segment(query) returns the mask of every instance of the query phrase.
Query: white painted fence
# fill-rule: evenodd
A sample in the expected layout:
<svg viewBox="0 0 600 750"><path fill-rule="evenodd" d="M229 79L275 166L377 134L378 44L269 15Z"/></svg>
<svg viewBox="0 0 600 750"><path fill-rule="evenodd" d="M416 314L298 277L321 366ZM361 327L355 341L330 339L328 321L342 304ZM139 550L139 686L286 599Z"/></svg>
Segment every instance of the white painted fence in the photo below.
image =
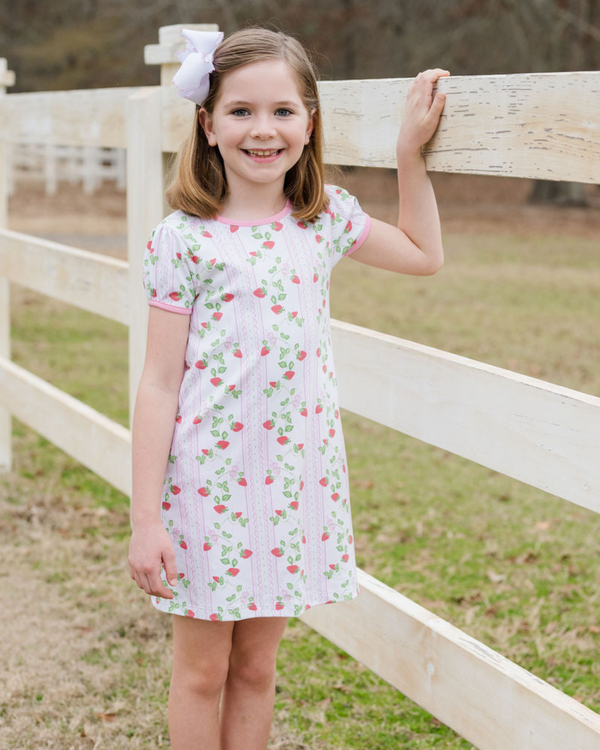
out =
<svg viewBox="0 0 600 750"><path fill-rule="evenodd" d="M161 86L10 95L0 97L0 138L10 141L31 140L33 122L39 142L127 149L128 263L0 228L0 404L0 465L11 468L10 413L24 422L125 493L131 494L131 432L10 361L8 280L130 326L130 425L144 359L148 308L138 273L149 231L170 211L163 198L163 155L177 150L190 124L194 105L178 96L170 81L179 64L174 51L182 48L179 25L160 29L160 44L146 47L146 63L161 65ZM600 398L457 355L335 320L331 321L341 407L600 513ZM302 614L303 621L374 671L481 750L592 750L600 747L600 715L360 570L361 597L329 607L315 607ZM439 88L447 94L445 111L437 133L424 150L428 170L600 183L600 71L460 77L439 80ZM410 78L321 82L320 87L326 130L326 159L329 163L395 168L395 142ZM6 166L0 141L0 227L6 227ZM195 28L219 30L214 24ZM380 387L369 387L375 377Z"/></svg>
<svg viewBox="0 0 600 750"><path fill-rule="evenodd" d="M103 182L112 181L118 190L123 191L126 186L126 149L107 148L91 146L74 146L49 143L12 143L9 149L6 168L9 196L14 194L16 182L43 183L46 195L55 195L60 181L72 184L82 183L84 194L90 195L96 192Z"/></svg>

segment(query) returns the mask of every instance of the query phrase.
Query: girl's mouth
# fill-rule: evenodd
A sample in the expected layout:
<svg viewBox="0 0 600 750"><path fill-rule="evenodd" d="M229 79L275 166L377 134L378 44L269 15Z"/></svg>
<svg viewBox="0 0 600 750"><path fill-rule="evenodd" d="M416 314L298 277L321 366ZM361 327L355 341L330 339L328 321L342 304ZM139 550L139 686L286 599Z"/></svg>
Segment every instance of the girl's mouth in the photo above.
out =
<svg viewBox="0 0 600 750"><path fill-rule="evenodd" d="M284 149L277 150L275 153L269 152L269 156L261 156L255 155L259 152L250 153L250 151L242 149L247 156L253 160L257 162L270 162L274 161L279 158Z"/></svg>

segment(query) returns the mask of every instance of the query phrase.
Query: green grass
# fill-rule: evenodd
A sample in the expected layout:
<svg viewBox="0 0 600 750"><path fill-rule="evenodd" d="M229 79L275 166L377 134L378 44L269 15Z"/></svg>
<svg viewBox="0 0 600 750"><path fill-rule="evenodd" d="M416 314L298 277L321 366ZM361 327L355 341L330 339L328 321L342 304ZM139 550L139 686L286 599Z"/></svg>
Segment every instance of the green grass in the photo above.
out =
<svg viewBox="0 0 600 750"><path fill-rule="evenodd" d="M342 410L348 458L358 566L598 712L600 708L599 615L600 533L598 515L484 467ZM576 238L515 235L445 235L446 266L433 277L397 276L350 260L337 265L332 284L332 317L497 365L600 396L600 305L597 242ZM21 423L14 420L15 471L0 478L3 543L31 545L31 569L45 581L45 589L77 609L86 608L97 618L101 633L77 659L90 670L116 661L103 700L88 703L90 715L117 698L130 705L115 726L110 747L167 747L166 709L169 667L169 643L156 648L133 626L113 621L114 594L137 601L145 597L124 574L129 536L128 499ZM278 678L274 721L279 733L291 738L285 748L309 747L315 750L471 748L469 743L302 622L291 617L278 657ZM127 331L123 326L30 293L27 304L15 306L13 317L13 360L126 426L128 422L127 369ZM41 498L49 522L44 531L86 550L87 565L102 573L85 583L70 580L75 552L60 552L60 539L51 565L27 538L28 527L19 514L28 499ZM164 639L170 639L167 621L148 612L146 619L158 624ZM46 720L61 734L60 712ZM46 710L53 699L40 689L38 693ZM85 510L109 509L107 515L85 515ZM141 718L135 704L143 698L146 714Z"/></svg>

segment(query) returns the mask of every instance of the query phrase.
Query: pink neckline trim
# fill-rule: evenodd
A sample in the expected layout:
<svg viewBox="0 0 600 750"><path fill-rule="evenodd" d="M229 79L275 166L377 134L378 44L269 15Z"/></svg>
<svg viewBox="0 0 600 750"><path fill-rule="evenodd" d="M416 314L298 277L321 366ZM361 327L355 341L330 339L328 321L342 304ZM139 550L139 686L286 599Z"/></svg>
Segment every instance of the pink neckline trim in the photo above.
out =
<svg viewBox="0 0 600 750"><path fill-rule="evenodd" d="M230 225L243 226L257 226L271 223L285 217L291 210L292 206L290 200L287 199L285 207L277 214L263 219L240 221L224 217L220 215L217 216L217 221Z"/></svg>

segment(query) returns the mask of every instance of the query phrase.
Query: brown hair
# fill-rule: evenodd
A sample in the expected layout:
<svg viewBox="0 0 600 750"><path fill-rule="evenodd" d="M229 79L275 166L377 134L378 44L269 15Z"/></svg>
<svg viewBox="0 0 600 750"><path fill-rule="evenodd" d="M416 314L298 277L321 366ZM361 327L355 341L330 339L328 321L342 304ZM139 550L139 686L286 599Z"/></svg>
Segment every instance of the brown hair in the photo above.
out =
<svg viewBox="0 0 600 750"><path fill-rule="evenodd" d="M214 70L210 75L210 91L202 106L211 116L220 94L224 77L230 72L244 65L265 60L282 60L288 64L297 83L300 96L309 113L314 109L314 128L298 162L286 173L283 191L292 204L292 216L299 221L313 221L330 203L324 190L325 176L323 157L323 137L320 102L317 83L318 69L301 43L292 36L256 24L227 36L215 50L213 60ZM198 117L200 107L195 105L193 130L180 148L170 170L169 186L166 192L166 199L171 208L205 219L215 219L229 192L223 161L219 150L209 145Z"/></svg>

